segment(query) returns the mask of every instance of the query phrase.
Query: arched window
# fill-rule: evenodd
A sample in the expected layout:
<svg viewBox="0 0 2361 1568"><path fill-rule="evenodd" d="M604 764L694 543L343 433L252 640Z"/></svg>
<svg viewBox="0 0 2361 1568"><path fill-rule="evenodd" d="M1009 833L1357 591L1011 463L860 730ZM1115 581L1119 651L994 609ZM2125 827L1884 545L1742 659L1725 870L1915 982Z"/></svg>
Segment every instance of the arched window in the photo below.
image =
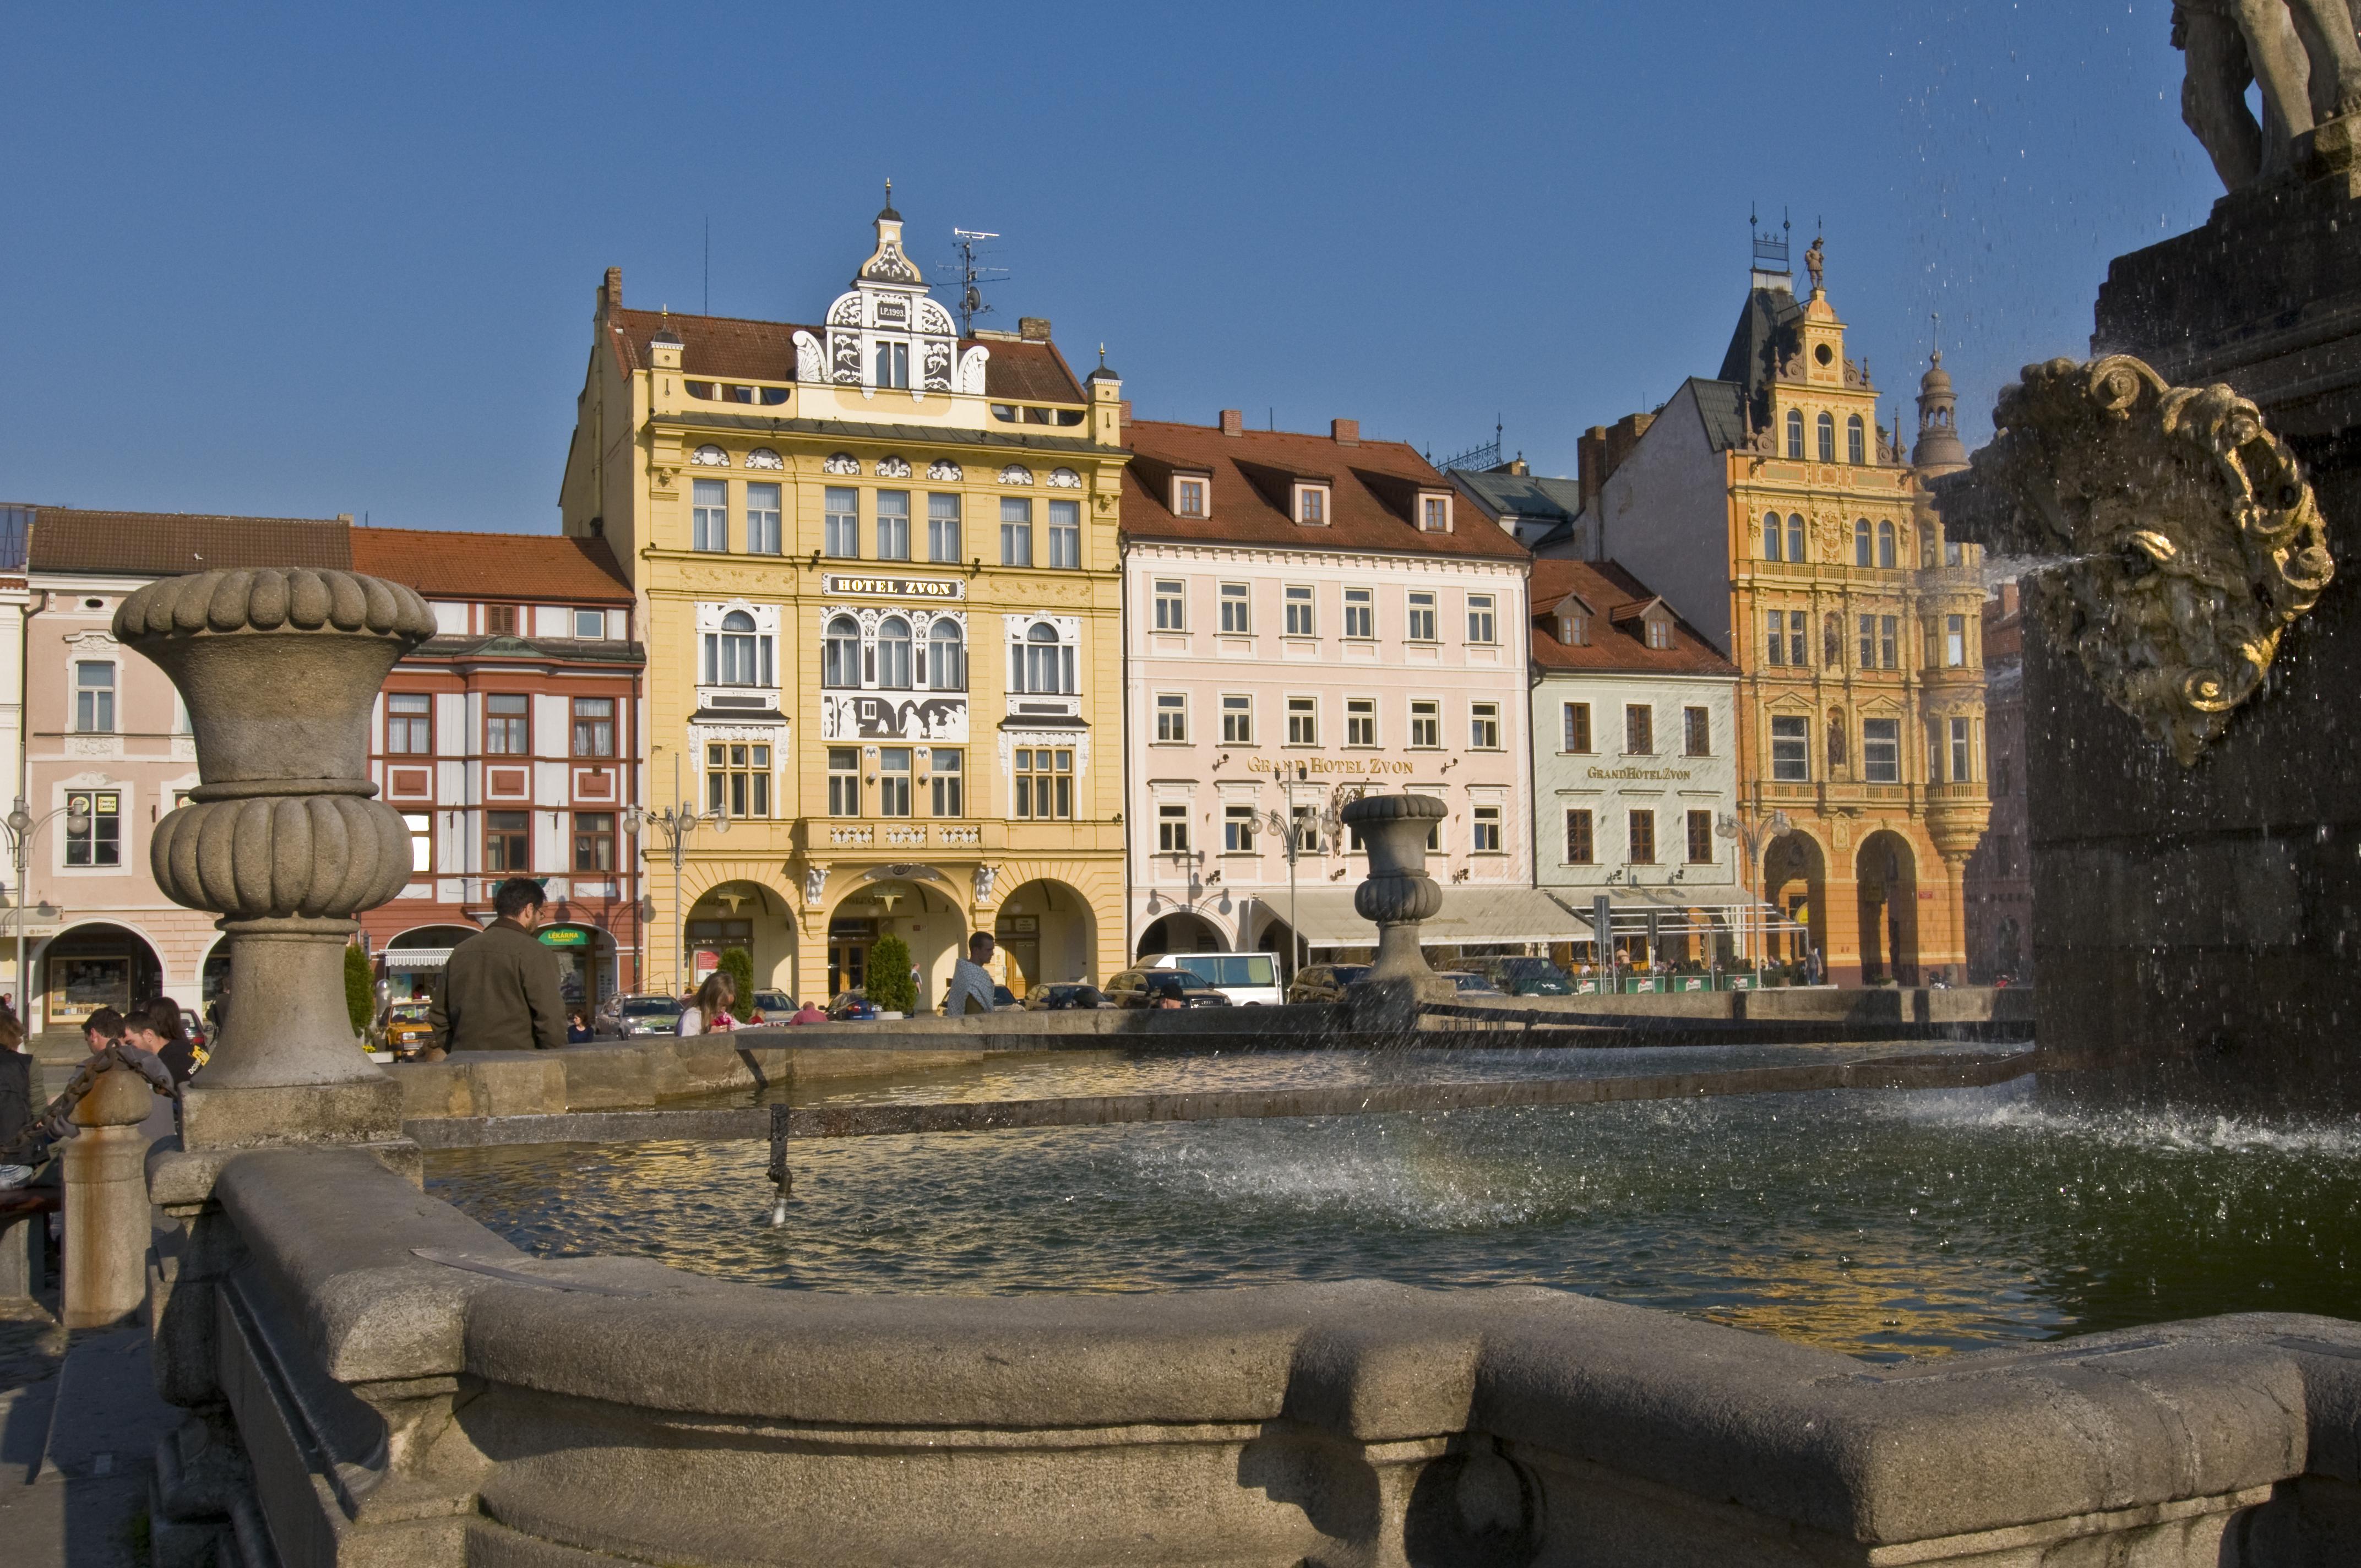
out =
<svg viewBox="0 0 2361 1568"><path fill-rule="evenodd" d="M931 625L928 633L926 657L926 685L933 691L961 691L966 689L963 639L961 628L955 621L939 618Z"/></svg>
<svg viewBox="0 0 2361 1568"><path fill-rule="evenodd" d="M1073 649L1061 645L1056 629L1046 622L1037 622L1028 630L1024 639L1012 648L1012 690L1036 694L1061 694L1076 692Z"/></svg>
<svg viewBox="0 0 2361 1568"><path fill-rule="evenodd" d="M823 685L829 687L856 687L860 685L860 641L857 625L851 617L839 616L829 621L824 630L823 650Z"/></svg>
<svg viewBox="0 0 2361 1568"><path fill-rule="evenodd" d="M1877 565L1883 568L1894 568L1898 564L1894 525L1889 521L1881 521L1877 529Z"/></svg>
<svg viewBox="0 0 2361 1568"><path fill-rule="evenodd" d="M741 610L732 610L724 617L719 632L706 634L708 684L730 685L767 685L771 684L771 639L757 635L753 617Z"/></svg>
<svg viewBox="0 0 2361 1568"><path fill-rule="evenodd" d="M909 622L900 616L889 616L879 626L876 646L876 685L882 688L906 689L912 687L912 637Z"/></svg>
<svg viewBox="0 0 2361 1568"><path fill-rule="evenodd" d="M1801 563L1806 559L1805 524L1800 514L1790 514L1787 525L1787 560Z"/></svg>
<svg viewBox="0 0 2361 1568"><path fill-rule="evenodd" d="M1786 416L1786 455L1792 459L1802 459L1805 455L1805 422L1801 411L1790 409Z"/></svg>
<svg viewBox="0 0 2361 1568"><path fill-rule="evenodd" d="M1763 555L1765 560L1777 561L1782 560L1782 523L1778 513L1766 513L1763 526Z"/></svg>
<svg viewBox="0 0 2361 1568"><path fill-rule="evenodd" d="M1864 421L1858 413L1849 417L1847 427L1847 462L1856 466L1864 464L1866 460Z"/></svg>
<svg viewBox="0 0 2361 1568"><path fill-rule="evenodd" d="M1872 559L1869 547L1869 518L1855 519L1852 527L1852 564L1857 566L1867 566Z"/></svg>
<svg viewBox="0 0 2361 1568"><path fill-rule="evenodd" d="M1836 457L1835 444L1835 423L1832 414L1823 411L1817 418L1817 429L1818 457L1822 463L1833 463Z"/></svg>

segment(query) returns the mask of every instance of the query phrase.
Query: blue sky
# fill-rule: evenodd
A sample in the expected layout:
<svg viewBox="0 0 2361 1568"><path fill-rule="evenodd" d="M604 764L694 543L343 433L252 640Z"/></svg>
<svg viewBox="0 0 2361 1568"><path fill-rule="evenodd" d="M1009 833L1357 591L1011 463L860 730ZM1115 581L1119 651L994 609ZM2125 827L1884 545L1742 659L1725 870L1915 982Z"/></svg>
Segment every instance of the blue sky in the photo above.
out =
<svg viewBox="0 0 2361 1568"><path fill-rule="evenodd" d="M2091 302L2110 257L2202 223L2219 187L2180 121L2167 0L1555 6L1242 5L938 5L14 7L0 82L0 182L10 220L0 270L12 332L0 384L0 499L148 510L356 516L411 527L549 531L601 269L620 264L631 304L702 307L708 221L714 313L808 321L846 284L889 175L918 260L939 281L954 225L1001 231L995 324L1047 314L1078 369L1104 341L1140 415L1210 421L1223 405L1310 430L1340 414L1440 455L1488 439L1496 414L1539 472L1573 472L1576 436L1715 371L1744 290L1748 208L1826 225L1830 293L1891 403L1912 394L1938 309L1969 436L1981 440L1993 394L2029 360L2086 353Z"/></svg>

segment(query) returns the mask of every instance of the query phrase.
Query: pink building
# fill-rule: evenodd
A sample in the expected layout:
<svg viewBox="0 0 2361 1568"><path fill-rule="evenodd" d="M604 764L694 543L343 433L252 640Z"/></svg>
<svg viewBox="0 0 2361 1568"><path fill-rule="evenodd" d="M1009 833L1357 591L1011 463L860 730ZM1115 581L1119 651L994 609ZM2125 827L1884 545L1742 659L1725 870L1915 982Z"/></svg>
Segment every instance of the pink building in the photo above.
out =
<svg viewBox="0 0 2361 1568"><path fill-rule="evenodd" d="M1404 444L1360 440L1356 421L1335 421L1328 436L1246 430L1237 411L1224 411L1214 426L1131 421L1124 499L1129 953L1287 949L1292 908L1301 962L1373 943L1375 931L1350 908L1367 863L1334 818L1342 805L1367 788L1434 794L1449 805L1430 866L1445 889L1445 914L1428 932L1436 945L1513 950L1575 936L1573 916L1533 889L1526 682L1528 552L1460 499L1450 482ZM1298 845L1290 887L1287 826Z"/></svg>

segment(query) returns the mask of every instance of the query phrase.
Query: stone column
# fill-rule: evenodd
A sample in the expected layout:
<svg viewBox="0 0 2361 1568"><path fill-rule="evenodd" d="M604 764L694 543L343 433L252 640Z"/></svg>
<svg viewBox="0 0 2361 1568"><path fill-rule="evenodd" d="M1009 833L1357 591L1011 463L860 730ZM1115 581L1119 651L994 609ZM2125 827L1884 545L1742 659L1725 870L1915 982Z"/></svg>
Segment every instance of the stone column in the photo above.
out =
<svg viewBox="0 0 2361 1568"><path fill-rule="evenodd" d="M1367 850L1370 874L1355 891L1355 910L1378 927L1378 949L1369 974L1348 989L1345 1005L1352 1028L1389 1033L1414 1028L1419 1004L1455 1001L1456 988L1432 970L1420 948L1422 922L1441 912L1444 893L1425 870L1426 840L1434 822L1448 814L1444 801L1424 795L1367 795L1344 806L1342 821L1358 832Z"/></svg>
<svg viewBox="0 0 2361 1568"><path fill-rule="evenodd" d="M140 1309L148 1293L146 1262L150 1242L150 1209L143 1167L148 1141L138 1129L154 1104L149 1085L137 1072L118 1066L100 1073L69 1114L80 1132L63 1146L63 1326L71 1329L108 1326L126 1320Z"/></svg>

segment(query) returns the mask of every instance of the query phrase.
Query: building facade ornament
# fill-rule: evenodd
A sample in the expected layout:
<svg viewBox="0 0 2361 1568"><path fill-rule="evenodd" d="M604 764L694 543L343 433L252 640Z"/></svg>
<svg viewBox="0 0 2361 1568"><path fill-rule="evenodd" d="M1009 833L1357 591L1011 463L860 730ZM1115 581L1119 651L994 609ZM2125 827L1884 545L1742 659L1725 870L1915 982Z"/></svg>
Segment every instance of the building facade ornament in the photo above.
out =
<svg viewBox="0 0 2361 1568"><path fill-rule="evenodd" d="M1013 464L1003 467L998 476L999 482L1005 485L1029 486L1034 482L1034 477L1030 469L1021 465Z"/></svg>
<svg viewBox="0 0 2361 1568"><path fill-rule="evenodd" d="M725 467L730 466L727 453L719 446L708 444L698 446L692 454L690 460L692 466Z"/></svg>
<svg viewBox="0 0 2361 1568"><path fill-rule="evenodd" d="M879 460L875 466L877 477L906 479L912 477L913 469L907 460L896 455L892 455Z"/></svg>
<svg viewBox="0 0 2361 1568"><path fill-rule="evenodd" d="M958 462L946 458L936 458L928 464L928 479L939 482L961 482L963 478L963 468Z"/></svg>
<svg viewBox="0 0 2361 1568"><path fill-rule="evenodd" d="M830 455L822 462L823 473L842 476L858 476L861 470L859 460L849 454L837 453Z"/></svg>
<svg viewBox="0 0 2361 1568"><path fill-rule="evenodd" d="M743 465L747 469L777 470L784 467L783 460L775 450L766 447L752 449L745 456Z"/></svg>
<svg viewBox="0 0 2361 1568"><path fill-rule="evenodd" d="M828 862L808 861L804 876L803 888L805 902L808 907L818 908L824 901L825 889L830 868Z"/></svg>

